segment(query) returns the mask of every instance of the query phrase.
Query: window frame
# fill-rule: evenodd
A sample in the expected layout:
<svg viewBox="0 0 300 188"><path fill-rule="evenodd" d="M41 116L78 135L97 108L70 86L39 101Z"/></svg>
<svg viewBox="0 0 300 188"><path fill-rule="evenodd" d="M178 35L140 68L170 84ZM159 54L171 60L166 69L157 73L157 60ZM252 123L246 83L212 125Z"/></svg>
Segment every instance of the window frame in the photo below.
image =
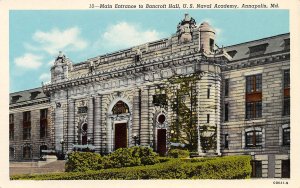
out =
<svg viewBox="0 0 300 188"><path fill-rule="evenodd" d="M14 140L14 114L9 114L9 140Z"/></svg>
<svg viewBox="0 0 300 188"><path fill-rule="evenodd" d="M245 119L249 120L250 119L262 118L262 74L257 74L253 75L250 75L245 77L246 82L245 85L246 85L245 92Z"/></svg>
<svg viewBox="0 0 300 188"><path fill-rule="evenodd" d="M23 140L30 140L31 138L31 111L25 111L27 112L23 112Z"/></svg>
<svg viewBox="0 0 300 188"><path fill-rule="evenodd" d="M282 115L285 116L289 116L290 114L290 69L286 69L288 70L283 70L283 104Z"/></svg>
<svg viewBox="0 0 300 188"><path fill-rule="evenodd" d="M248 148L255 148L262 147L263 145L263 131L261 130L251 130L249 131L245 131L245 147ZM247 135L250 134L251 134L252 132L252 135ZM248 142L250 139L250 143Z"/></svg>
<svg viewBox="0 0 300 188"><path fill-rule="evenodd" d="M47 137L48 120L48 110L46 107L45 109L41 109L40 112L40 139L43 139Z"/></svg>
<svg viewBox="0 0 300 188"><path fill-rule="evenodd" d="M262 161L256 160L252 160L251 163L251 169L252 167L251 176L253 178L262 178Z"/></svg>
<svg viewBox="0 0 300 188"><path fill-rule="evenodd" d="M290 127L285 127L287 128L283 128L282 131L282 146L290 146Z"/></svg>

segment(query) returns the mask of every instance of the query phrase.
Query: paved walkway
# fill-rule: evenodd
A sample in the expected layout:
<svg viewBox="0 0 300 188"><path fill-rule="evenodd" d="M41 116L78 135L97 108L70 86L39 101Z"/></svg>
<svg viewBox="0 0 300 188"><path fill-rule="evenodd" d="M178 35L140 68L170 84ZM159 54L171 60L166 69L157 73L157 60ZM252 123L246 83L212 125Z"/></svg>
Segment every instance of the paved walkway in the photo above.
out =
<svg viewBox="0 0 300 188"><path fill-rule="evenodd" d="M64 172L65 170L65 161L63 161L59 160L59 161L52 162L43 166L39 167L36 166L38 165L32 164L31 166L27 164L25 165L15 165L12 167L10 167L10 175L14 175L29 174L41 174L57 172Z"/></svg>

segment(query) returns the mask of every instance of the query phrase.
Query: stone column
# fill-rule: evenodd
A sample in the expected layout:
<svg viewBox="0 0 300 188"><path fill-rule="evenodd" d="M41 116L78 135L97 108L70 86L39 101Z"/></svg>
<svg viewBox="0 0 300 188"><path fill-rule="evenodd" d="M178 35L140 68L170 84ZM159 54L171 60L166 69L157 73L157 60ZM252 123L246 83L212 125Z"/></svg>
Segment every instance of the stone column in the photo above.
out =
<svg viewBox="0 0 300 188"><path fill-rule="evenodd" d="M221 143L220 144L221 140L220 138L221 130L220 124L221 116L221 110L220 106L221 102L221 77L217 75L215 77L215 103L216 107L215 114L217 130L217 144L216 151L217 155L221 155L220 147Z"/></svg>
<svg viewBox="0 0 300 188"><path fill-rule="evenodd" d="M140 94L141 92L139 88L135 88L133 94L133 102L132 117L133 115L132 122L132 131L131 135L136 134L139 136L139 140L140 138L140 117L141 119L140 114ZM129 143L129 146L133 146L135 144L133 143ZM133 138L128 140L132 140L132 142L134 142Z"/></svg>
<svg viewBox="0 0 300 188"><path fill-rule="evenodd" d="M94 128L93 133L94 131L94 137L93 142L94 140L94 144L96 147L96 152L99 153L100 153L100 149L102 152L101 143L101 135L100 137L101 131L101 98L103 97L99 96L96 96L95 99L94 112L95 110L94 116L95 114L94 123Z"/></svg>
<svg viewBox="0 0 300 188"><path fill-rule="evenodd" d="M54 119L55 125L54 124L55 130L55 149L58 150L62 150L61 143L60 143L63 138L63 110L62 106L63 106L62 102L58 102L54 103L55 109L55 121Z"/></svg>
<svg viewBox="0 0 300 188"><path fill-rule="evenodd" d="M200 129L201 125L200 116L201 113L200 108L201 103L200 90L201 89L200 85L200 81L197 81L196 85L197 89L196 87L197 95L197 134L198 138L197 142L198 146L197 148L198 152L198 155L203 155L203 153L201 145L201 138Z"/></svg>
<svg viewBox="0 0 300 188"><path fill-rule="evenodd" d="M75 134L74 136L75 128L75 100L73 99L69 99L68 104L68 131L67 140L68 146L67 150L72 150L73 143L74 145L75 143Z"/></svg>
<svg viewBox="0 0 300 188"><path fill-rule="evenodd" d="M91 141L94 141L93 135L94 131L93 128L94 130L94 98L91 96L89 99L88 104L87 121L88 122L87 137L91 139ZM89 143L92 144L93 144L93 142Z"/></svg>
<svg viewBox="0 0 300 188"><path fill-rule="evenodd" d="M143 87L141 90L141 110L140 114L141 116L141 120L140 135L140 144L143 145L148 145L148 147L150 143L149 142L150 138L149 137L149 124L148 119L149 103L149 88L147 87Z"/></svg>

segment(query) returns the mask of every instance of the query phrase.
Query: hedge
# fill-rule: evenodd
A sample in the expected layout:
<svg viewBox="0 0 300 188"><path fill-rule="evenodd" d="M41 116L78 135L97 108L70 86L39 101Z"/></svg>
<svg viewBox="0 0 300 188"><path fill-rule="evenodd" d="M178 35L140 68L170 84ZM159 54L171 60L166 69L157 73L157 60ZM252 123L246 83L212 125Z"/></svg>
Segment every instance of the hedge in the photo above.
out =
<svg viewBox="0 0 300 188"><path fill-rule="evenodd" d="M146 179L241 179L250 178L251 168L250 164L251 156L228 156L222 157L208 158L209 160L202 159L198 161L196 160L190 160L172 159L166 162L153 165L110 169L103 169L98 171L78 172L60 173L37 175L12 176L11 179L14 180L28 179L35 180L98 180L121 179L129 180Z"/></svg>
<svg viewBox="0 0 300 188"><path fill-rule="evenodd" d="M158 155L149 147L132 147L130 148L122 148L118 149L112 153L107 156L101 157L101 155L96 153L86 152L72 152L68 154L68 159L66 165L66 172L79 172L92 171L111 168L117 168L137 166L144 165L151 165L159 163Z"/></svg>
<svg viewBox="0 0 300 188"><path fill-rule="evenodd" d="M178 149L171 149L168 153L168 157L177 158L185 158L189 157L190 153L188 150Z"/></svg>

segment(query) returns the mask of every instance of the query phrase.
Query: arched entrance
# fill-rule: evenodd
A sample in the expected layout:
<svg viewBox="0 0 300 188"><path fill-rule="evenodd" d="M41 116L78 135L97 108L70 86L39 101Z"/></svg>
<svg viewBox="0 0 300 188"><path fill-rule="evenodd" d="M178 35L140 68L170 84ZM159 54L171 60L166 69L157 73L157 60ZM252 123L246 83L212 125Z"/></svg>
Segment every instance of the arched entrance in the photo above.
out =
<svg viewBox="0 0 300 188"><path fill-rule="evenodd" d="M157 134L156 132L157 138L157 144L156 149L157 153L161 156L164 156L166 154L167 148L167 136L166 121L166 115L163 113L159 113L156 120L157 124Z"/></svg>
<svg viewBox="0 0 300 188"><path fill-rule="evenodd" d="M127 142L128 138L127 128L129 123L121 119L118 120L120 121L115 121L114 124L114 148L115 150L121 148L126 148L128 144ZM122 117L122 114L128 114L129 112L129 108L127 104L121 100L119 100L114 106L112 109L112 114L117 117L120 116Z"/></svg>

